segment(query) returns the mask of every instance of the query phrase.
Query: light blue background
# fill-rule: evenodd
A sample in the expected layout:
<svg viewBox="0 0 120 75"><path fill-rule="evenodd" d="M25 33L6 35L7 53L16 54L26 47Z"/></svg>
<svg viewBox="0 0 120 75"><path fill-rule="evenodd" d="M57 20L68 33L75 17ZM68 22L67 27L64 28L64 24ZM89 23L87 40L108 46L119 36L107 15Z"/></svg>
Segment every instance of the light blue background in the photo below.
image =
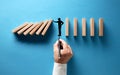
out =
<svg viewBox="0 0 120 75"><path fill-rule="evenodd" d="M46 36L41 38L34 36L32 37L28 36L23 38L25 39L19 39L11 33L11 30L21 24L27 21L29 22L33 22L42 21L47 19L51 19L51 18L55 20L59 17L61 17L63 21L67 16L70 20L70 35L67 39L65 36L65 26L63 26L62 31L63 29L62 35L63 33L62 39L66 40L71 47L72 47L74 54L73 58L71 60L68 64L68 75L120 75L120 38L120 0L0 0L0 75L52 75L53 65L54 62L53 57L53 45L54 43L57 39L57 25L53 24L48 31ZM93 38L92 39L89 35L89 20L92 16L95 20L95 29L96 33L94 34L97 35ZM87 36L88 37L84 38L81 36L81 20L84 16L87 20ZM100 38L98 36L98 20L101 16L104 20L104 33L104 37ZM78 34L79 36L75 38L73 36L73 19L74 17L78 18L78 24L79 22L78 30Z"/></svg>

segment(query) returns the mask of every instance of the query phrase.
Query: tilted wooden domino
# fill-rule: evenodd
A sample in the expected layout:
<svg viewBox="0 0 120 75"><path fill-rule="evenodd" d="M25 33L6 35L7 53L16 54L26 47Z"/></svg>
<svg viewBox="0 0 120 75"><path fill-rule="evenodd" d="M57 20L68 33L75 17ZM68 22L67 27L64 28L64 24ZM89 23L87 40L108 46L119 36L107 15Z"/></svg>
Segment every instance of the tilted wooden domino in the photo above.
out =
<svg viewBox="0 0 120 75"><path fill-rule="evenodd" d="M103 19L101 18L99 18L99 36L103 36Z"/></svg>
<svg viewBox="0 0 120 75"><path fill-rule="evenodd" d="M74 36L77 36L77 18L74 18Z"/></svg>
<svg viewBox="0 0 120 75"><path fill-rule="evenodd" d="M66 30L65 35L68 36L69 36L69 19L67 17L65 21L66 21L66 27L65 30L66 28L65 32Z"/></svg>
<svg viewBox="0 0 120 75"><path fill-rule="evenodd" d="M45 35L52 22L54 20L49 20L47 24L42 33L43 37Z"/></svg>
<svg viewBox="0 0 120 75"><path fill-rule="evenodd" d="M39 35L47 24L48 22L48 20L46 20L38 30L36 33L36 35Z"/></svg>
<svg viewBox="0 0 120 75"><path fill-rule="evenodd" d="M34 32L38 31L36 30L40 28L40 27L43 23L44 22L39 22L41 23L38 23L34 29L28 34L32 35L36 33Z"/></svg>
<svg viewBox="0 0 120 75"><path fill-rule="evenodd" d="M94 36L94 18L91 18L90 21L90 36Z"/></svg>
<svg viewBox="0 0 120 75"><path fill-rule="evenodd" d="M13 33L15 33L27 25L28 25L28 22L25 22L25 23L19 26L12 30Z"/></svg>
<svg viewBox="0 0 120 75"><path fill-rule="evenodd" d="M27 29L33 25L33 23L29 23L29 24L17 32L19 35L21 34Z"/></svg>
<svg viewBox="0 0 120 75"><path fill-rule="evenodd" d="M24 35L28 35L30 31L34 28L35 28L35 26L39 23L36 23L34 24L23 33Z"/></svg>
<svg viewBox="0 0 120 75"><path fill-rule="evenodd" d="M82 36L86 36L86 19L84 18L82 18Z"/></svg>

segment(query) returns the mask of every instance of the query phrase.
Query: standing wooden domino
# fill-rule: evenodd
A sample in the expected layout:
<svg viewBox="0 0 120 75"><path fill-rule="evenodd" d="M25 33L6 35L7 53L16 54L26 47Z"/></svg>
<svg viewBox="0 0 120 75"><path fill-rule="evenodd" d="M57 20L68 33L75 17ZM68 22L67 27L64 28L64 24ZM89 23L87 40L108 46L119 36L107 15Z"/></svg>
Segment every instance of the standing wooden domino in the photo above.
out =
<svg viewBox="0 0 120 75"><path fill-rule="evenodd" d="M49 20L47 24L42 33L43 37L45 35L52 22L52 20Z"/></svg>
<svg viewBox="0 0 120 75"><path fill-rule="evenodd" d="M17 33L20 35L21 34L27 29L33 25L33 23L29 23L28 25L23 28L19 31Z"/></svg>
<svg viewBox="0 0 120 75"><path fill-rule="evenodd" d="M82 18L82 36L86 36L86 19L84 18Z"/></svg>
<svg viewBox="0 0 120 75"><path fill-rule="evenodd" d="M36 35L39 35L47 24L48 22L48 21L47 19L44 23L43 25L42 23L42 25L38 30L36 33Z"/></svg>
<svg viewBox="0 0 120 75"><path fill-rule="evenodd" d="M35 28L35 26L39 23L36 23L34 24L23 33L24 35L28 35L30 31L34 28Z"/></svg>
<svg viewBox="0 0 120 75"><path fill-rule="evenodd" d="M39 22L41 23L38 23L34 29L28 34L32 35L36 33L34 32L38 31L36 30L40 28L40 27L43 23L44 22Z"/></svg>
<svg viewBox="0 0 120 75"><path fill-rule="evenodd" d="M101 18L99 18L99 36L103 36L103 19Z"/></svg>
<svg viewBox="0 0 120 75"><path fill-rule="evenodd" d="M65 32L66 30L65 35L68 36L69 36L69 19L67 17L65 21L66 21L66 29Z"/></svg>
<svg viewBox="0 0 120 75"><path fill-rule="evenodd" d="M15 33L27 25L28 25L28 22L25 22L25 23L19 26L12 30L13 33Z"/></svg>
<svg viewBox="0 0 120 75"><path fill-rule="evenodd" d="M74 36L77 36L77 18L74 18Z"/></svg>
<svg viewBox="0 0 120 75"><path fill-rule="evenodd" d="M91 18L90 21L90 35L91 37L94 36L94 18Z"/></svg>

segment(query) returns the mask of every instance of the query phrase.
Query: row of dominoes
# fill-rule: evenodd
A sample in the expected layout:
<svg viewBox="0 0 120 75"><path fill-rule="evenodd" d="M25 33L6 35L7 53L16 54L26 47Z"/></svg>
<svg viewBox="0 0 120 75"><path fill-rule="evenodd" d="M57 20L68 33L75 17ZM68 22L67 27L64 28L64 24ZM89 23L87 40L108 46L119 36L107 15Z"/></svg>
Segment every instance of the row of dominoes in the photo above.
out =
<svg viewBox="0 0 120 75"><path fill-rule="evenodd" d="M94 22L94 18L90 18L90 36L95 36L95 31ZM84 18L82 18L82 36L86 36L86 19ZM101 18L99 18L99 36L103 36L103 19ZM78 22L77 18L74 18L74 29L72 30L74 30L73 34L75 35L73 36L77 36L77 28ZM65 35L68 36L69 36L69 20L70 19L66 18L66 24L65 28L66 26L65 31Z"/></svg>
<svg viewBox="0 0 120 75"><path fill-rule="evenodd" d="M35 23L30 23L26 22L23 24L19 26L12 30L13 33L16 33L20 35L21 34L26 35L31 34L29 35L37 34L35 35L40 35L40 34L44 36L46 33L52 22L52 20L46 20L46 21L38 23L39 22Z"/></svg>

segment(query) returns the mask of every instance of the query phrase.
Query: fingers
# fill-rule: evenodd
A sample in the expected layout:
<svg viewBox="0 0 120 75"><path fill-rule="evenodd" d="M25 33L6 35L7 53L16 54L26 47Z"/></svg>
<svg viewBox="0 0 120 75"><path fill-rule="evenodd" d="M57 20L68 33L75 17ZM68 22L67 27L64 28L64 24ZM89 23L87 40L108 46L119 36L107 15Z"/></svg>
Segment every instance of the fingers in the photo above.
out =
<svg viewBox="0 0 120 75"><path fill-rule="evenodd" d="M63 48L64 49L68 47L68 45L64 40L60 39L58 42L58 39L54 45L54 47L57 47L58 49L59 43L60 41Z"/></svg>
<svg viewBox="0 0 120 75"><path fill-rule="evenodd" d="M68 45L64 40L60 39L61 43L62 43L63 49L68 47Z"/></svg>
<svg viewBox="0 0 120 75"><path fill-rule="evenodd" d="M55 42L54 47L54 52L58 52L59 50L58 45L59 47L59 42L60 41L63 47L62 51L61 49L60 52L61 50L61 55L72 55L72 51L71 47L63 40L61 38L58 42L58 40Z"/></svg>
<svg viewBox="0 0 120 75"><path fill-rule="evenodd" d="M72 53L72 51L70 47L68 47L63 50L61 50L61 54L64 55L71 55Z"/></svg>
<svg viewBox="0 0 120 75"><path fill-rule="evenodd" d="M54 60L55 60L55 62L63 64L67 63L70 59L72 57L73 54L72 54L72 50L71 47L64 40L60 39L60 40L56 41L54 45ZM61 54L61 57L59 58L59 47L60 47L60 45L63 47L61 48L60 53ZM60 44L60 43L62 43Z"/></svg>

